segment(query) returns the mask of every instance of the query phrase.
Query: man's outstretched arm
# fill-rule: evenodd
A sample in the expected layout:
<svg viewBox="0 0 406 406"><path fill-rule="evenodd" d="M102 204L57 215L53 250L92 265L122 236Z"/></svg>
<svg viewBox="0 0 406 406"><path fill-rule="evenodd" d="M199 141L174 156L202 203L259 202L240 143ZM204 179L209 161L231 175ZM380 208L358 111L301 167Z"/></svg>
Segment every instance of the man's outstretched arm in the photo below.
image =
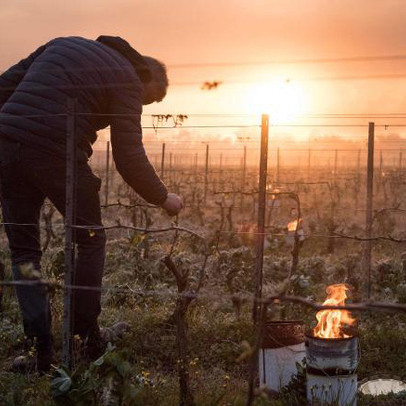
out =
<svg viewBox="0 0 406 406"><path fill-rule="evenodd" d="M111 118L111 141L114 160L118 171L125 181L142 197L149 203L162 206L168 198L168 192L166 187L159 177L154 168L149 161L142 142L141 116L142 110L142 90L141 85L137 86L129 87L118 86L113 92L113 96L110 106L110 113L118 115Z"/></svg>

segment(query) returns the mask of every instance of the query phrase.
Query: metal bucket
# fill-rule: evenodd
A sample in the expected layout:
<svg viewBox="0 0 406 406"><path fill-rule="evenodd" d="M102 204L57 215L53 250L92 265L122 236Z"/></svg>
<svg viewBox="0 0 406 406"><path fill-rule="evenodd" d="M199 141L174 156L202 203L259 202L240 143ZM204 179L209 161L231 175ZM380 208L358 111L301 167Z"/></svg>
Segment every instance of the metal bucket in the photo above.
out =
<svg viewBox="0 0 406 406"><path fill-rule="evenodd" d="M348 338L328 339L315 337L307 334L305 343L306 349L306 364L308 368L325 371L329 375L336 375L349 374L356 370L359 360L359 344L357 335Z"/></svg>
<svg viewBox="0 0 406 406"><path fill-rule="evenodd" d="M279 391L282 387L286 386L297 372L296 363L301 363L305 357L304 332L303 322L299 321L277 321L266 323L264 335L261 347L259 351L259 368L260 386L266 387L275 391Z"/></svg>
<svg viewBox="0 0 406 406"><path fill-rule="evenodd" d="M357 336L347 337L349 338L328 339L315 337L307 333L305 343L306 351L307 387L307 399L310 405L316 400L318 405L329 405L333 403L339 406L356 406L357 402L357 376L355 372L357 368L359 360L359 341Z"/></svg>

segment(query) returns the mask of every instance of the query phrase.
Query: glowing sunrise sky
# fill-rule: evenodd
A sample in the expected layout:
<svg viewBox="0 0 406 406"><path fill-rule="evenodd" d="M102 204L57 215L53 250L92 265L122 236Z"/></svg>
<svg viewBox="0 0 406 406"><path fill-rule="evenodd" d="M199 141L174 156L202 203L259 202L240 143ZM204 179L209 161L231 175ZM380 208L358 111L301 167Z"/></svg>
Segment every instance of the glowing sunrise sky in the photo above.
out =
<svg viewBox="0 0 406 406"><path fill-rule="evenodd" d="M125 0L2 0L2 11L0 15L0 30L2 41L0 70L5 69L53 37L73 35L95 38L100 34L119 35L126 39L140 52L159 58L167 64L172 85L166 98L162 103L144 108L146 113L258 113L265 109L276 111L282 98L282 114L287 113L291 104L295 113L381 113L406 111L406 59L383 61L324 63L300 63L300 60L396 55L406 55L406 2L402 0L292 0L285 1L265 0L151 0L147 1ZM203 82L213 80L224 82L217 90L203 91L199 87ZM387 79L337 80L343 77L357 77L391 75L405 76ZM276 63L293 60L297 63ZM274 62L267 65L262 62Z"/></svg>

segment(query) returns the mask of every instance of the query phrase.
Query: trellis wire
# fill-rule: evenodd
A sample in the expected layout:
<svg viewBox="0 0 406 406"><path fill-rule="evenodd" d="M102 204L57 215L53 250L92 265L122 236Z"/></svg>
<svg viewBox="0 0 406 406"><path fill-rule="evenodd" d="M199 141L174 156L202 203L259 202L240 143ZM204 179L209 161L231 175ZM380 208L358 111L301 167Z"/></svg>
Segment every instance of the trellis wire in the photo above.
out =
<svg viewBox="0 0 406 406"><path fill-rule="evenodd" d="M25 286L30 287L46 286L50 288L56 288L63 291L76 290L82 290L103 292L124 293L128 293L135 296L140 296L144 297L149 296L154 296L171 298L184 297L195 299L202 299L224 301L228 301L234 299L239 299L244 302L250 303L267 304L272 304L277 301L295 303L303 305L317 311L334 309L338 310L359 311L373 311L406 312L406 304L386 302L379 302L371 300L357 303L342 305L325 305L317 303L300 296L282 295L273 295L260 298L256 298L255 294L249 293L226 294L200 293L197 294L188 292L181 293L171 292L167 290L143 289L138 288L107 286L98 287L79 285L66 285L56 281L47 281L43 279L37 279L35 280L26 280L0 281L0 286L7 287Z"/></svg>

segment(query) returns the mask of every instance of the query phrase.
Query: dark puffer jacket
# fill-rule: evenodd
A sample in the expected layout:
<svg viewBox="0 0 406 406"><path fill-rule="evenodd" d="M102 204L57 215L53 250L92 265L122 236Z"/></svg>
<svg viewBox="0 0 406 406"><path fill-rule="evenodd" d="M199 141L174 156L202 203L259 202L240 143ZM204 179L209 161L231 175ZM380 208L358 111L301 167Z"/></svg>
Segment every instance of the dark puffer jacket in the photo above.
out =
<svg viewBox="0 0 406 406"><path fill-rule="evenodd" d="M148 81L149 71L141 56L119 37L100 37L102 41L93 41L78 37L55 38L42 46L28 57L12 67L0 76L0 134L15 141L64 157L66 146L66 115L68 97L76 98L78 150L82 159L87 159L92 153L92 145L97 138L96 131L110 125L113 156L118 170L126 182L147 201L154 204L162 204L167 196L167 190L148 160L142 142L141 120L143 87L141 79Z"/></svg>

